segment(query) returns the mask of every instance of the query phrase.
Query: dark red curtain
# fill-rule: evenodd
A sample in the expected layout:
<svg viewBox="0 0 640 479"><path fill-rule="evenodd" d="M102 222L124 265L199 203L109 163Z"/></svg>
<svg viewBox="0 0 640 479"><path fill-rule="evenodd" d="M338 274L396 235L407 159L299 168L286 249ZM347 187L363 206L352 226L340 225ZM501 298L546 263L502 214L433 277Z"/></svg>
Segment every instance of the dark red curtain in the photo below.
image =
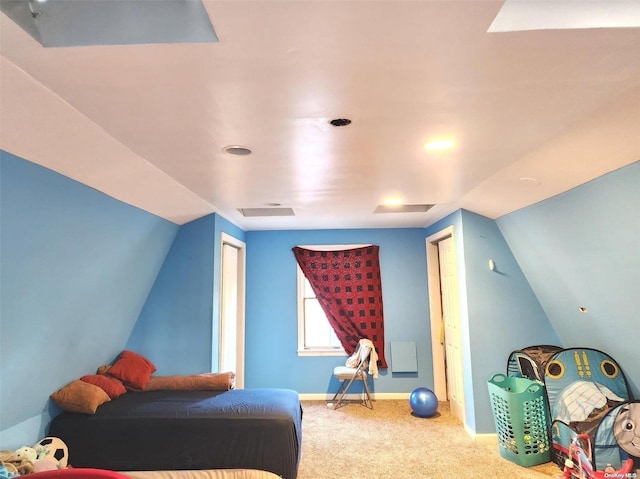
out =
<svg viewBox="0 0 640 479"><path fill-rule="evenodd" d="M352 355L360 339L365 338L369 339L374 343L378 356L378 368L387 368L384 351L383 303L379 259L379 246L372 245L358 248L335 251L317 251L297 247L293 248L294 255L305 276L309 281L314 292L330 323L347 354Z"/></svg>

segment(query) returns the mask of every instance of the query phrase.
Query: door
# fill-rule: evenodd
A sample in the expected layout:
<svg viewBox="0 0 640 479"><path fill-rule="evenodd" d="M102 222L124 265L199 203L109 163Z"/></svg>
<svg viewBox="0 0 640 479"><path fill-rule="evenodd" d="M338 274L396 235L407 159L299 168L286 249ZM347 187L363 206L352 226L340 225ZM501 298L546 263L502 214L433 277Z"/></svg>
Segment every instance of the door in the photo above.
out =
<svg viewBox="0 0 640 479"><path fill-rule="evenodd" d="M220 299L219 362L219 372L233 371L236 375L235 388L244 388L244 277L245 271L244 265L245 247L244 243L223 233L221 247L221 276Z"/></svg>
<svg viewBox="0 0 640 479"><path fill-rule="evenodd" d="M438 242L438 258L440 273L440 293L441 299L442 321L444 328L444 347L447 390L447 395L452 413L464 423L464 395L462 357L462 346L458 294L458 284L455 255L455 246L453 236L449 237Z"/></svg>
<svg viewBox="0 0 640 479"><path fill-rule="evenodd" d="M456 264L454 227L450 226L430 236L426 240L428 287L431 330L431 337L434 390L438 398L449 400L452 412L465 424L465 401L462 362L461 333L457 271Z"/></svg>

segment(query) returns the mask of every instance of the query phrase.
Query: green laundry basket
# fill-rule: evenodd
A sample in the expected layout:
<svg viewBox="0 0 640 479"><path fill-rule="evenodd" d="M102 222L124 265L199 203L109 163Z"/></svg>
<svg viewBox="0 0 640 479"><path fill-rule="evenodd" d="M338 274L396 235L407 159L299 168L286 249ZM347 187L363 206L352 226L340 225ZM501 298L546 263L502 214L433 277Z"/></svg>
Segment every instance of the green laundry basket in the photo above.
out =
<svg viewBox="0 0 640 479"><path fill-rule="evenodd" d="M541 383L524 378L508 377L502 374L495 374L488 382L488 386L498 439L500 453L502 457L519 465L527 467L544 463L550 461L550 449L549 432L550 424L546 397L544 387Z"/></svg>

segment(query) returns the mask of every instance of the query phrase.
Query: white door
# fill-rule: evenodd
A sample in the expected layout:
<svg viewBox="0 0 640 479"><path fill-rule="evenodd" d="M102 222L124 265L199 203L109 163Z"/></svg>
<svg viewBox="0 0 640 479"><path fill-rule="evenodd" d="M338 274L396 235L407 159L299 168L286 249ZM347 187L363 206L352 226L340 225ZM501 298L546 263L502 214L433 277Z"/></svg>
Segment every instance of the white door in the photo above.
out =
<svg viewBox="0 0 640 479"><path fill-rule="evenodd" d="M233 371L236 375L235 387L241 389L244 385L244 251L245 244L227 235L223 234L221 250L220 325L219 338L219 365L218 370L222 372Z"/></svg>
<svg viewBox="0 0 640 479"><path fill-rule="evenodd" d="M438 242L438 255L440 271L440 281L442 312L442 318L444 326L444 344L446 367L447 393L452 413L464 423L464 396L461 337L457 277L454 240L451 236Z"/></svg>

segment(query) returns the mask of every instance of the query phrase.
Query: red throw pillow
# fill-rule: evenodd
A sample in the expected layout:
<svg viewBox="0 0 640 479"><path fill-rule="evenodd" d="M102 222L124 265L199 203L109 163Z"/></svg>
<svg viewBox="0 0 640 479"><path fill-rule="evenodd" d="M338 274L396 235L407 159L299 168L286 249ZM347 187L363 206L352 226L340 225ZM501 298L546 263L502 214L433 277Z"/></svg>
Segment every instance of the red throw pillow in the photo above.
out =
<svg viewBox="0 0 640 479"><path fill-rule="evenodd" d="M96 374L94 375L86 375L81 377L80 380L98 386L104 390L111 399L115 399L126 393L126 388L120 380L103 375Z"/></svg>
<svg viewBox="0 0 640 479"><path fill-rule="evenodd" d="M108 371L108 374L120 380L128 387L141 390L145 388L149 379L156 368L149 360L134 352L125 350L122 353L119 358Z"/></svg>

